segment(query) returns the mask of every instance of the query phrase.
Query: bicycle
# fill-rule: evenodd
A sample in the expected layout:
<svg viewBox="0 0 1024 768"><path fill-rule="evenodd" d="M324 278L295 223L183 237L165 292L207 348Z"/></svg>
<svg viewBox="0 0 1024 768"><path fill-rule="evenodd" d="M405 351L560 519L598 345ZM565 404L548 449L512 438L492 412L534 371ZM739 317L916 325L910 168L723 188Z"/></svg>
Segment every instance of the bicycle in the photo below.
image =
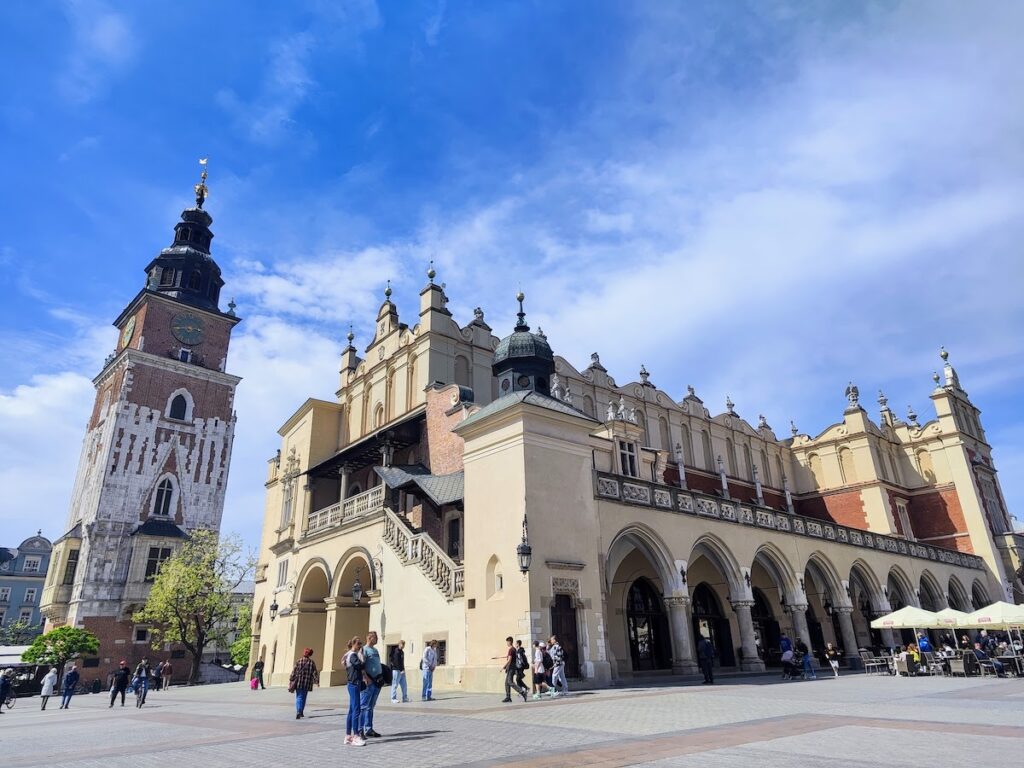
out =
<svg viewBox="0 0 1024 768"><path fill-rule="evenodd" d="M14 707L16 700L16 696L13 694L9 694L4 704L8 709L12 709Z"/></svg>

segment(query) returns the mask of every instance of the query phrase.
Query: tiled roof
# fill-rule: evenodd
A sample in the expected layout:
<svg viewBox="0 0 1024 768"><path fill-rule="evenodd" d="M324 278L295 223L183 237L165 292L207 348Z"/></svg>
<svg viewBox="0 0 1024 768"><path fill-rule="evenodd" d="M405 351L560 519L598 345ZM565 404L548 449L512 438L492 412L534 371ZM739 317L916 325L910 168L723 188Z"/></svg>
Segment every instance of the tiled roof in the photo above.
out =
<svg viewBox="0 0 1024 768"><path fill-rule="evenodd" d="M457 430L466 425L480 421L514 406L520 403L525 403L545 408L552 411L585 419L597 423L598 421L574 407L558 399L530 390L523 390L506 395L494 401L469 417L458 425Z"/></svg>
<svg viewBox="0 0 1024 768"><path fill-rule="evenodd" d="M131 535L143 535L168 538L187 538L187 534L178 526L169 519L162 519L150 517L134 530Z"/></svg>
<svg viewBox="0 0 1024 768"><path fill-rule="evenodd" d="M462 500L464 491L463 472L461 471L445 475L432 475L427 468L420 464L388 467L374 466L375 471L389 488L406 488L410 486L416 486L435 504L439 506Z"/></svg>

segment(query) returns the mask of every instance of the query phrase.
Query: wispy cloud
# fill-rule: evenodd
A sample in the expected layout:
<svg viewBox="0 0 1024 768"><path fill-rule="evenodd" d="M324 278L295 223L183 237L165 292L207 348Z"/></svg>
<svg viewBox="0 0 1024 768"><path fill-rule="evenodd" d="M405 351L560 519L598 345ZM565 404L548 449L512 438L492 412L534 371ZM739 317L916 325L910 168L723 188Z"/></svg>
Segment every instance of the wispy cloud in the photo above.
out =
<svg viewBox="0 0 1024 768"><path fill-rule="evenodd" d="M423 28L425 42L430 46L436 46L441 32L443 28L446 9L447 4L446 0L438 0L434 11L427 20Z"/></svg>
<svg viewBox="0 0 1024 768"><path fill-rule="evenodd" d="M65 0L65 14L71 27L73 40L68 52L65 67L58 77L57 85L62 96L72 104L79 105L89 102L104 92L112 79L125 70L135 57L139 45L128 19L124 14L115 11L99 0Z"/></svg>

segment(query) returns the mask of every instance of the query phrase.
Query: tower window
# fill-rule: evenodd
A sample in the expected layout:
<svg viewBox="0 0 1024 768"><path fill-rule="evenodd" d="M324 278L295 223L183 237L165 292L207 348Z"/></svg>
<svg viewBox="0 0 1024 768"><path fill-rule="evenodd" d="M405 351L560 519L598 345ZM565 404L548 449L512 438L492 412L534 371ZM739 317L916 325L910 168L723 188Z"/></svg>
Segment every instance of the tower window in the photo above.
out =
<svg viewBox="0 0 1024 768"><path fill-rule="evenodd" d="M199 290L201 285L201 276L198 271L194 271L189 275L188 289Z"/></svg>
<svg viewBox="0 0 1024 768"><path fill-rule="evenodd" d="M185 348L181 348L179 351L179 360L182 362L192 362L192 350Z"/></svg>
<svg viewBox="0 0 1024 768"><path fill-rule="evenodd" d="M619 447L620 469L621 474L630 477L639 477L638 471L636 445L632 442L619 440Z"/></svg>
<svg viewBox="0 0 1024 768"><path fill-rule="evenodd" d="M173 286L175 273L173 269L167 268L163 268L161 272L160 283L161 286Z"/></svg>
<svg viewBox="0 0 1024 768"><path fill-rule="evenodd" d="M154 515L169 516L174 493L173 484L169 478L166 478L159 483L157 490L154 508Z"/></svg>
<svg viewBox="0 0 1024 768"><path fill-rule="evenodd" d="M74 582L75 575L79 558L79 549L73 549L68 552L68 556L63 581L63 585L72 585Z"/></svg>
<svg viewBox="0 0 1024 768"><path fill-rule="evenodd" d="M171 548L150 547L148 554L144 580L149 582L154 580L161 564L171 557Z"/></svg>
<svg viewBox="0 0 1024 768"><path fill-rule="evenodd" d="M179 394L172 401L168 416L173 419L184 420L186 416L187 408L187 402L184 396Z"/></svg>

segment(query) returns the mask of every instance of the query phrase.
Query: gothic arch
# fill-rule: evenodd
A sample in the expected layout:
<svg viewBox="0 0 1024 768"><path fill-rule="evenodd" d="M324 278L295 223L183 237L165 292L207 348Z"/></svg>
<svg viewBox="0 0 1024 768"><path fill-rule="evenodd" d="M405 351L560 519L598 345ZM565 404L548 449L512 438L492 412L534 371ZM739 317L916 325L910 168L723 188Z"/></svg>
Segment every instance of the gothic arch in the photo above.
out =
<svg viewBox="0 0 1024 768"><path fill-rule="evenodd" d="M979 579L975 579L972 585L971 592L971 601L975 611L992 604L988 595L988 591Z"/></svg>
<svg viewBox="0 0 1024 768"><path fill-rule="evenodd" d="M887 597L891 607L895 609L908 605L917 606L918 604L912 583L900 566L894 564L890 569L887 578ZM894 605L894 600L898 596L901 606Z"/></svg>
<svg viewBox="0 0 1024 768"><path fill-rule="evenodd" d="M844 603L845 591L842 584L842 579L832 563L821 551L816 551L809 556L805 566L805 572L809 571L822 590L822 597L829 597L834 604Z"/></svg>
<svg viewBox="0 0 1024 768"><path fill-rule="evenodd" d="M928 569L924 569L920 575L919 584L919 592L918 601L921 607L927 610L937 611L947 607L947 601L946 592L940 586L935 576Z"/></svg>
<svg viewBox="0 0 1024 768"><path fill-rule="evenodd" d="M948 602L952 608L965 612L969 612L973 610L970 598L960 580L955 575L951 575L948 582Z"/></svg>
<svg viewBox="0 0 1024 768"><path fill-rule="evenodd" d="M795 590L794 570L783 553L773 543L765 543L758 548L751 563L751 569L755 563L760 563L774 580L782 595L787 596L792 595Z"/></svg>
<svg viewBox="0 0 1024 768"><path fill-rule="evenodd" d="M164 473L158 478L151 495L149 507L149 516L166 517L173 520L178 509L180 497L180 488L178 478L172 473Z"/></svg>
<svg viewBox="0 0 1024 768"><path fill-rule="evenodd" d="M605 564L605 578L608 590L611 591L615 574L622 562L630 553L633 548L640 551L647 559L661 580L664 594L670 594L680 582L680 577L675 571L674 560L668 548L657 533L643 524L634 523L619 531L613 538L609 546Z"/></svg>
<svg viewBox="0 0 1024 768"><path fill-rule="evenodd" d="M337 599L351 594L349 590L355 578L349 578L358 569L361 585L364 591L375 591L379 589L379 585L376 571L371 565L373 558L366 547L350 547L339 559L335 571L336 576L332 591L332 595Z"/></svg>
<svg viewBox="0 0 1024 768"><path fill-rule="evenodd" d="M729 586L734 599L738 596L743 595L746 591L742 576L742 572L738 562L724 542L710 534L703 534L695 543L692 549L688 563L692 563L698 556L703 555L714 565L725 578Z"/></svg>
<svg viewBox="0 0 1024 768"><path fill-rule="evenodd" d="M852 564L850 573L851 599L854 583L859 584L862 590L866 592L872 610L880 610L884 594L879 581L873 570L865 561L858 559Z"/></svg>
<svg viewBox="0 0 1024 768"><path fill-rule="evenodd" d="M167 399L164 412L165 417L183 421L191 421L193 417L194 405L194 400L192 396L186 388L179 388L171 393ZM181 400L178 398L184 399L184 413L180 411Z"/></svg>

